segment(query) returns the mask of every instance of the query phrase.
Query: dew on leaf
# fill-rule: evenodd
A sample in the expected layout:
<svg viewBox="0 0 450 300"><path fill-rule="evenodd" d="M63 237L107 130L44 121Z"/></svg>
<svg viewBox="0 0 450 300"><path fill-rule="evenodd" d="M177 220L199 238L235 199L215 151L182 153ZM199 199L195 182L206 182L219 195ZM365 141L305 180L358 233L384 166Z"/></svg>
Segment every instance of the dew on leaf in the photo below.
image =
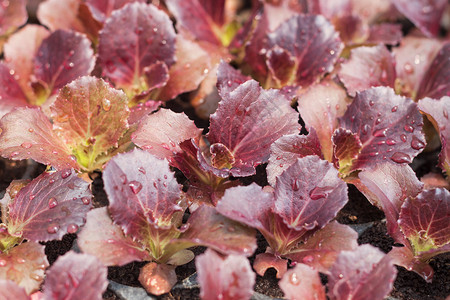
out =
<svg viewBox="0 0 450 300"><path fill-rule="evenodd" d="M145 174L146 174L146 172L145 168L141 167L139 167L138 170L140 173Z"/></svg>
<svg viewBox="0 0 450 300"><path fill-rule="evenodd" d="M297 179L294 179L292 182L291 186L292 186L293 191L298 191L299 189L299 183Z"/></svg>
<svg viewBox="0 0 450 300"><path fill-rule="evenodd" d="M401 134L400 137L400 139L404 142L408 141L407 140L407 138L405 134Z"/></svg>
<svg viewBox="0 0 450 300"><path fill-rule="evenodd" d="M82 199L81 199L84 205L89 205L91 201L92 200L88 197L82 197Z"/></svg>
<svg viewBox="0 0 450 300"><path fill-rule="evenodd" d="M109 99L105 98L103 99L102 100L102 107L104 111L109 111L111 108L111 101Z"/></svg>
<svg viewBox="0 0 450 300"><path fill-rule="evenodd" d="M415 136L413 136L411 143L411 147L416 150L419 150L424 148L425 146L424 142L423 142L420 140Z"/></svg>
<svg viewBox="0 0 450 300"><path fill-rule="evenodd" d="M61 175L62 179L65 179L70 176L72 172L71 169L67 169L63 171L62 171Z"/></svg>
<svg viewBox="0 0 450 300"><path fill-rule="evenodd" d="M301 281L298 277L298 276L294 271L289 277L289 282L294 285L299 285Z"/></svg>
<svg viewBox="0 0 450 300"><path fill-rule="evenodd" d="M22 258L18 258L16 259L17 263L22 264L26 262L26 260Z"/></svg>
<svg viewBox="0 0 450 300"><path fill-rule="evenodd" d="M70 233L76 233L79 227L78 226L78 225L71 223L73 224L69 224L67 228L67 232Z"/></svg>
<svg viewBox="0 0 450 300"><path fill-rule="evenodd" d="M48 202L48 207L51 209L55 208L58 204L57 200L53 197L49 199Z"/></svg>
<svg viewBox="0 0 450 300"><path fill-rule="evenodd" d="M127 176L124 174L123 174L119 176L121 180L121 181L123 184L127 183Z"/></svg>
<svg viewBox="0 0 450 300"><path fill-rule="evenodd" d="M30 133L34 132L34 129L33 128L29 128L28 130Z"/></svg>
<svg viewBox="0 0 450 300"><path fill-rule="evenodd" d="M3 267L7 265L7 261L2 259L0 261L0 267Z"/></svg>
<svg viewBox="0 0 450 300"><path fill-rule="evenodd" d="M370 126L367 124L365 124L362 129L362 134L367 134L370 130Z"/></svg>
<svg viewBox="0 0 450 300"><path fill-rule="evenodd" d="M405 63L403 67L403 68L405 72L405 73L410 74L414 73L414 69L412 65L409 63Z"/></svg>
<svg viewBox="0 0 450 300"><path fill-rule="evenodd" d="M302 261L305 263L310 263L314 261L314 257L312 255L308 255L304 257L303 257Z"/></svg>
<svg viewBox="0 0 450 300"><path fill-rule="evenodd" d="M409 155L402 152L396 152L391 156L391 160L397 163L409 163L410 161L410 157Z"/></svg>
<svg viewBox="0 0 450 300"><path fill-rule="evenodd" d="M59 226L55 224L52 224L47 227L47 232L51 234L54 234L58 232L59 228Z"/></svg>
<svg viewBox="0 0 450 300"><path fill-rule="evenodd" d="M373 132L373 136L378 137L386 137L386 133L387 129L385 128L383 129L379 129Z"/></svg>
<svg viewBox="0 0 450 300"><path fill-rule="evenodd" d="M25 142L21 144L21 147L27 149L31 148L32 146L33 145L29 142Z"/></svg>
<svg viewBox="0 0 450 300"><path fill-rule="evenodd" d="M394 139L390 138L386 139L386 144L390 146L396 145L396 141Z"/></svg>
<svg viewBox="0 0 450 300"><path fill-rule="evenodd" d="M391 111L394 112L396 112L398 110L398 106L393 106L395 107L392 107Z"/></svg>
<svg viewBox="0 0 450 300"><path fill-rule="evenodd" d="M20 154L18 153L20 152L15 151L10 154L10 158L12 158Z"/></svg>
<svg viewBox="0 0 450 300"><path fill-rule="evenodd" d="M142 184L140 182L136 181L135 182L134 180L129 182L129 186L132 192L135 194L139 193L139 192L142 188Z"/></svg>
<svg viewBox="0 0 450 300"><path fill-rule="evenodd" d="M405 131L413 133L411 132L414 132L414 128L410 125L405 125L404 128Z"/></svg>

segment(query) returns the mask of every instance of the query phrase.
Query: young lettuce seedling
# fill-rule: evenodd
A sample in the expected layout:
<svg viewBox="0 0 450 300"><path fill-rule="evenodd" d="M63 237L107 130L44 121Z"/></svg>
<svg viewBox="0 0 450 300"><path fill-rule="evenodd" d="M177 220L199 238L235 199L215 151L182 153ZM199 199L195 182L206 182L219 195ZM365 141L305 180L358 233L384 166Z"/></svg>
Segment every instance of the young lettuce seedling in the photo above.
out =
<svg viewBox="0 0 450 300"><path fill-rule="evenodd" d="M92 207L91 201L92 195L89 189L89 184L77 176L73 170L66 169L57 172L49 173L44 173L29 183L25 181L13 181L9 187L4 197L1 201L2 221L0 232L0 278L4 280L11 280L23 287L28 294L38 289L44 278L44 271L48 264L44 251L44 247L37 242L61 239L65 233L76 233L85 221L86 214Z"/></svg>
<svg viewBox="0 0 450 300"><path fill-rule="evenodd" d="M242 254L249 257L256 248L255 231L221 215L213 207L203 206L192 212L187 222L183 225L182 218L187 207L185 198L170 169L167 161L159 159L139 148L128 153L116 155L106 166L103 175L106 192L110 203L108 208L110 217L106 208L95 209L88 213L87 224L79 235L79 245L83 252L95 255L106 265L123 265L133 261L152 261L142 268L139 280L149 293L158 295L168 292L176 282L175 266L185 264L194 258L193 252L185 249L197 245L204 245L226 254Z"/></svg>

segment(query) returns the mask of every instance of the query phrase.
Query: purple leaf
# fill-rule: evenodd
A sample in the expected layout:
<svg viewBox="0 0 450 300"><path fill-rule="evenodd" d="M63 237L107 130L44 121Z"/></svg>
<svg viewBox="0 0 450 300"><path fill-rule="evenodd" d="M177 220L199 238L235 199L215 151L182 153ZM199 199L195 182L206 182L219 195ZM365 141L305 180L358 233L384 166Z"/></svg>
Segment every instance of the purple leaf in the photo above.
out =
<svg viewBox="0 0 450 300"><path fill-rule="evenodd" d="M392 259L394 264L401 266L405 268L409 271L413 271L421 276L427 283L431 283L434 273L434 272L430 265L426 262L419 259L418 257L414 256L413 250L408 246L403 247L393 247L391 251L387 254Z"/></svg>
<svg viewBox="0 0 450 300"><path fill-rule="evenodd" d="M447 172L447 174L450 174L450 122L448 118L448 113L450 110L450 97L446 96L438 100L427 98L421 99L418 105L420 110L424 113L431 122L436 130L439 134L441 141L442 146L440 155L439 156L439 166Z"/></svg>
<svg viewBox="0 0 450 300"><path fill-rule="evenodd" d="M450 226L450 220L448 217L450 209L450 192L442 188L422 191L416 198L411 197L406 199L401 208L398 224L401 230L411 243L415 254L442 247L446 245L450 244L450 233L448 229Z"/></svg>
<svg viewBox="0 0 450 300"><path fill-rule="evenodd" d="M44 278L44 271L49 265L44 250L44 246L34 242L26 242L28 243L23 243L11 249L10 251L0 254L0 263L2 266L0 269L0 278L13 281L21 287L25 289L26 293L29 294L34 291L38 290Z"/></svg>
<svg viewBox="0 0 450 300"><path fill-rule="evenodd" d="M337 257L341 251L348 250L346 251L355 250L358 246L357 240L358 234L348 226L340 224L334 221L325 226L325 227L317 231L302 244L285 256L295 262L306 264L323 273L329 273L329 269L334 263Z"/></svg>
<svg viewBox="0 0 450 300"><path fill-rule="evenodd" d="M215 208L203 205L192 213L187 223L188 228L177 240L173 240L171 244L186 247L185 248L196 245L202 245L211 248L224 254L231 254L251 256L256 249L256 244L255 231L250 228L223 216L217 212Z"/></svg>
<svg viewBox="0 0 450 300"><path fill-rule="evenodd" d="M56 135L49 120L39 108L18 108L3 117L0 121L0 127L2 131L0 135L0 143L2 146L0 150L0 155L15 160L31 158L41 163L53 166L58 169L71 168L79 169L78 165L71 155L71 151L67 147L60 137Z"/></svg>
<svg viewBox="0 0 450 300"><path fill-rule="evenodd" d="M392 49L396 59L397 86L396 89L400 88L402 94L416 99L416 95L423 77L426 82L424 75L427 71L434 58L442 46L442 42L436 39L412 36L407 36L402 39L399 47ZM430 82L435 80L433 78Z"/></svg>
<svg viewBox="0 0 450 300"><path fill-rule="evenodd" d="M276 278L281 279L286 272L287 268L288 261L275 255L271 253L260 253L257 254L253 263L253 268L259 276L263 276L269 268L273 268L277 271Z"/></svg>
<svg viewBox="0 0 450 300"><path fill-rule="evenodd" d="M390 161L401 164L406 163L410 163L415 156L422 151L425 146L425 142L423 134L421 130L423 124L422 117L415 103L407 98L396 95L392 89L385 87L375 87L358 93L353 101L349 106L344 116L340 118L340 126L351 131L359 137L362 147L358 156L349 171L362 170L366 168L385 161Z"/></svg>
<svg viewBox="0 0 450 300"><path fill-rule="evenodd" d="M321 148L323 155L327 160L332 161L333 151L331 137L334 131L338 126L338 117L341 117L345 112L350 101L348 98L344 89L334 82L330 80L323 80L322 82L311 86L303 93L301 95L298 100L298 109L303 120L304 120L306 129L311 132L311 128L314 128L321 146Z"/></svg>
<svg viewBox="0 0 450 300"><path fill-rule="evenodd" d="M170 170L167 161L161 160L146 152L138 149L132 151L124 154L119 154L109 161L104 170L103 177L106 192L110 203L109 210L115 223L122 227L124 233L142 241L146 238L148 224L164 228L169 228L173 226L171 220L174 213L184 210L178 205L181 195L180 187L176 181L173 174Z"/></svg>
<svg viewBox="0 0 450 300"><path fill-rule="evenodd" d="M108 266L121 266L129 263L135 261L151 260L151 258L145 250L143 246L133 241L131 237L125 237L120 227L114 224L108 214L106 207L90 210L87 215L87 221L80 233L79 232L77 242L81 250L85 253L94 255L104 264Z"/></svg>
<svg viewBox="0 0 450 300"><path fill-rule="evenodd" d="M384 211L386 217L388 234L400 243L404 243L405 239L403 235L400 231L397 222L401 207L406 198L411 197L416 197L422 189L423 185L417 178L413 170L407 165L396 165L384 163L378 165L373 169L368 169L361 172L358 175L360 183L354 183L358 188L366 197L371 203Z"/></svg>
<svg viewBox="0 0 450 300"><path fill-rule="evenodd" d="M348 175L354 162L357 158L362 148L362 144L357 134L353 133L349 130L342 128L340 128L335 130L331 140L332 140L334 147L334 157L339 168L339 172L344 175Z"/></svg>
<svg viewBox="0 0 450 300"><path fill-rule="evenodd" d="M89 189L89 184L78 177L74 171L70 169L66 169L52 173L44 173L38 177L18 192L13 202L8 205L9 211L7 219L9 233L15 236L21 236L29 240L36 241L46 241L50 240L61 239L64 234L77 232L79 226L84 224L86 214L91 207L90 200L92 195Z"/></svg>
<svg viewBox="0 0 450 300"><path fill-rule="evenodd" d="M235 69L229 64L222 60L219 65L217 72L217 87L219 94L222 98L225 98L227 94L233 91L245 82L251 79L250 77L243 75L240 71Z"/></svg>
<svg viewBox="0 0 450 300"><path fill-rule="evenodd" d="M385 298L390 292L393 286L397 271L390 257L389 257L376 248L370 245L363 245L352 251L342 251L338 256L334 264L331 269L331 274L329 277L329 290L328 295L332 300L347 299L361 300L366 299L380 300Z"/></svg>
<svg viewBox="0 0 450 300"><path fill-rule="evenodd" d="M144 69L153 64L159 62L164 62L169 68L175 61L175 33L171 22L167 15L154 6L138 2L134 2L126 5L122 8L113 12L105 23L104 27L100 33L98 53L99 57L99 63L103 69L103 75L111 79L115 86L136 89L142 92L146 90L139 78L144 74Z"/></svg>
<svg viewBox="0 0 450 300"><path fill-rule="evenodd" d="M51 34L47 38L43 40L38 50L35 59L34 72L36 78L46 84L50 93L59 89L73 80L81 76L88 75L93 70L95 62L94 54L89 40L83 35L78 32L58 30Z"/></svg>
<svg viewBox="0 0 450 300"><path fill-rule="evenodd" d="M9 280L0 280L0 297L3 299L7 300L11 299L18 300L29 300L30 298L23 287L21 287L13 281Z"/></svg>
<svg viewBox="0 0 450 300"><path fill-rule="evenodd" d="M139 276L139 281L148 293L155 295L161 295L170 291L177 281L177 277L175 271L175 267L164 264L160 264L153 262L145 265L141 270Z"/></svg>
<svg viewBox="0 0 450 300"><path fill-rule="evenodd" d="M450 42L443 45L443 46L437 54L432 62L429 67L427 72L423 76L419 89L417 92L417 99L428 97L438 99L444 96L450 96L450 62L448 58L450 55Z"/></svg>
<svg viewBox="0 0 450 300"><path fill-rule="evenodd" d="M348 92L352 96L354 96L356 92L360 92L374 86L385 86L394 87L394 82L396 78L395 61L393 56L384 45L379 45L372 47L359 47L352 50L350 59L342 64L338 74L340 79L344 84Z"/></svg>
<svg viewBox="0 0 450 300"><path fill-rule="evenodd" d="M85 3L89 8L94 18L100 22L104 23L107 17L109 17L113 11L121 8L125 5L129 3L136 2L145 2L145 0L86 0Z"/></svg>
<svg viewBox="0 0 450 300"><path fill-rule="evenodd" d="M94 77L86 76L78 79L63 87L60 91L57 98L51 107L54 127L59 134L72 149L80 165L89 170L95 168L94 160L100 155L105 152L110 148L117 145L119 139L125 132L128 128L127 120L129 113L127 96L122 92L113 88L107 83L101 79Z"/></svg>
<svg viewBox="0 0 450 300"><path fill-rule="evenodd" d="M141 119L145 117L151 113L156 111L163 103L162 101L157 101L149 100L144 103L139 103L131 108L130 109L130 114L128 118L128 124L131 125L137 124Z"/></svg>
<svg viewBox="0 0 450 300"><path fill-rule="evenodd" d="M12 71L7 65L0 61L0 118L11 111L16 107L22 107L28 105L27 99L21 88L19 84L11 73L15 74L13 69Z"/></svg>
<svg viewBox="0 0 450 300"><path fill-rule="evenodd" d="M217 36L215 35L213 25L214 27L214 22L205 10L198 0L166 0L166 3L169 9L174 15L177 21L178 30L186 30L195 36L195 38L201 41L205 41L213 44L220 45L221 43ZM218 6L216 2L214 6Z"/></svg>
<svg viewBox="0 0 450 300"><path fill-rule="evenodd" d="M297 122L297 114L290 106L286 98L276 90L263 90L256 81L251 80L244 83L228 94L222 99L216 112L210 117L210 130L208 134L208 139L211 144L220 143L227 147L233 154L235 161L233 167L230 171L233 176L247 176L255 173L255 166L267 161L269 157L269 147L274 141L283 135L297 132L300 126Z"/></svg>
<svg viewBox="0 0 450 300"><path fill-rule="evenodd" d="M208 74L205 70L211 69L211 61L210 54L202 48L199 44L180 34L178 34L176 38L176 50L175 54L177 61L169 68L169 79L166 85L161 90L157 92L157 99L166 100L172 99L182 93L195 90ZM189 77L185 75L189 73Z"/></svg>
<svg viewBox="0 0 450 300"><path fill-rule="evenodd" d="M1 4L0 15L0 36L6 35L12 32L27 21L27 12L26 7L27 1L23 0L17 0L13 1L6 1Z"/></svg>
<svg viewBox="0 0 450 300"><path fill-rule="evenodd" d="M55 31L59 29L68 30L74 30L78 32L84 32L84 26L78 18L78 13L81 6L81 1L77 0L67 0L63 1L55 0L47 0L40 3L36 14L40 23L51 29L51 31Z"/></svg>
<svg viewBox="0 0 450 300"><path fill-rule="evenodd" d="M279 285L283 292L286 298L293 300L326 300L325 289L321 282L318 271L306 265L302 264L298 264L293 268L286 272L286 273L280 281Z"/></svg>
<svg viewBox="0 0 450 300"><path fill-rule="evenodd" d="M175 113L167 109L162 109L155 113L142 118L135 133L132 135L132 141L138 146L159 158L164 158L168 159L173 156L173 153L182 151L179 144L186 140L199 137L202 131L183 113Z"/></svg>
<svg viewBox="0 0 450 300"><path fill-rule="evenodd" d="M313 155L323 158L321 144L313 127L308 135L299 135L295 134L282 136L271 145L270 152L269 162L267 166L268 181L273 187L275 184L276 178L283 173L283 171L296 162L298 158Z"/></svg>
<svg viewBox="0 0 450 300"><path fill-rule="evenodd" d="M396 8L415 24L424 34L430 37L436 36L438 34L440 25L440 21L446 6L447 2L446 0L414 0L410 1L402 0L394 0L392 1Z"/></svg>
<svg viewBox="0 0 450 300"><path fill-rule="evenodd" d="M31 83L32 78L31 77L34 71L34 61L37 51L43 40L49 36L50 32L45 27L37 25L28 24L10 37L4 46L4 53L5 59L8 63L7 64L14 72L14 77L22 89L22 90L27 96L31 103L33 103L35 96Z"/></svg>
<svg viewBox="0 0 450 300"><path fill-rule="evenodd" d="M306 86L319 80L324 74L332 71L341 51L343 47L338 34L333 27L323 16L303 15L298 15L284 22L273 32L267 35L268 41L266 59L272 78L281 85L295 83L302 86ZM284 73L286 63L291 66L288 74Z"/></svg>
<svg viewBox="0 0 450 300"><path fill-rule="evenodd" d="M249 299L252 295L256 276L252 270L248 259L244 256L234 255L230 255L226 257L221 256L211 249L207 249L205 253L200 255L196 259L196 267L198 274L198 279L200 286L200 297L203 299Z"/></svg>
<svg viewBox="0 0 450 300"><path fill-rule="evenodd" d="M348 201L347 190L347 185L338 177L338 172L331 163L323 160L316 156L308 156L300 158L277 178L274 195L275 195L275 205L274 212L282 217L284 223L290 228L299 231L306 230L319 229L326 225ZM303 171L308 169L308 173Z"/></svg>
<svg viewBox="0 0 450 300"><path fill-rule="evenodd" d="M62 256L60 256L47 272L44 289L44 299L52 299L56 300L71 299L87 299L98 300L102 299L102 294L106 289L108 284L107 277L107 268L94 256L87 254L80 254L70 251Z"/></svg>
<svg viewBox="0 0 450 300"><path fill-rule="evenodd" d="M367 43L381 44L385 44L394 46L398 44L402 39L403 35L402 31L401 24L380 23L382 24L374 24L370 26L369 30L369 36L367 39Z"/></svg>

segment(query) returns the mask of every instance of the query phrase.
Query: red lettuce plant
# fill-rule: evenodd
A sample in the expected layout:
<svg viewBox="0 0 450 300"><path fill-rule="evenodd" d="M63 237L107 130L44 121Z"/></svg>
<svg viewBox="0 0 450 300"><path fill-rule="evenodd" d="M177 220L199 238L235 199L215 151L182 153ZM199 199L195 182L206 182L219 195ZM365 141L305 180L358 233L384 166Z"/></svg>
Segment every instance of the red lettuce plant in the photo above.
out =
<svg viewBox="0 0 450 300"><path fill-rule="evenodd" d="M159 159L144 151L137 149L131 152L117 155L106 165L103 175L105 189L109 199L109 216L106 208L93 209L88 215L86 225L79 235L79 245L83 252L95 255L106 265L123 265L135 260L153 261L142 268L139 279L148 292L158 295L169 291L176 282L175 266L185 264L194 258L193 252L185 249L195 245L204 245L226 254L236 254L251 255L256 248L256 241L252 230L218 214L214 208L203 206L193 212L186 223L182 223L183 215L187 207L185 198L169 167L167 161Z"/></svg>
<svg viewBox="0 0 450 300"><path fill-rule="evenodd" d="M8 36L27 21L26 0L18 0L16 1L4 1L1 3L0 16L0 53L2 53L3 45Z"/></svg>
<svg viewBox="0 0 450 300"><path fill-rule="evenodd" d="M221 214L259 230L266 239L270 247L265 254L258 255L253 267L262 276L267 268L273 266L277 269L280 278L286 270L286 260L280 260L279 256L313 265L320 270L326 272L331 265L337 253L342 250L350 250L356 247L356 232L346 226L335 223L329 223L348 200L346 184L338 176L338 172L332 165L316 156L308 156L299 159L282 173L277 178L273 191L265 191L255 184L244 187L237 187L229 188L217 205L217 209Z"/></svg>
<svg viewBox="0 0 450 300"><path fill-rule="evenodd" d="M0 238L0 277L4 280L11 280L23 288L27 294L37 290L44 278L44 271L49 264L44 253L44 247L37 242L61 239L64 234L77 232L80 226L84 224L86 214L91 208L91 194L88 183L78 177L72 169L66 169L57 172L49 173L44 173L29 183L25 181L13 181L1 201L2 219Z"/></svg>
<svg viewBox="0 0 450 300"><path fill-rule="evenodd" d="M245 256L239 255L231 255L224 257L209 248L204 254L197 256L195 262L201 291L200 296L203 299L250 299L253 293L253 287L256 275L252 270L249 261Z"/></svg>
<svg viewBox="0 0 450 300"><path fill-rule="evenodd" d="M163 110L143 118L132 139L135 144L158 157L168 159L171 165L180 169L190 181L191 185L189 192L193 201L200 201L215 204L222 194L225 188L231 184L228 180L228 176L242 177L256 174L255 166L267 162L270 144L283 135L298 132L300 126L297 122L298 114L290 107L289 102L279 90L264 90L254 80L248 80L241 84L242 77L236 78L229 66L223 65L220 69L218 86L222 99L216 112L211 116L209 132L205 137L199 135L199 131L192 122L182 114L177 114ZM173 127L173 123L179 125L183 130Z"/></svg>
<svg viewBox="0 0 450 300"><path fill-rule="evenodd" d="M376 248L370 245L363 245L353 250L340 252L331 268L328 278L328 299L325 295L325 288L322 286L318 271L304 264L298 264L284 275L279 284L288 299L303 299L307 300L317 299L321 300L330 299L334 300L355 299L369 299L380 300L385 298L391 291L397 272L391 258Z"/></svg>
<svg viewBox="0 0 450 300"><path fill-rule="evenodd" d="M11 37L5 45L4 61L0 62L0 70L2 85L0 89L0 97L1 101L0 110L1 117L15 107L31 105L42 105L58 92L62 87L80 76L88 75L94 68L95 59L89 40L83 35L77 32L60 30L50 33L45 28L35 25L30 25L25 27Z"/></svg>
<svg viewBox="0 0 450 300"><path fill-rule="evenodd" d="M48 269L43 287L43 292L36 292L29 296L24 288L17 285L14 281L8 280L0 280L0 296L5 299L26 300L30 300L71 299L87 299L100 300L107 286L107 269L96 257L86 254L79 254L71 251L57 259L55 263Z"/></svg>
<svg viewBox="0 0 450 300"><path fill-rule="evenodd" d="M69 168L90 172L102 168L103 164L116 153L125 150L130 143L129 137L125 134L129 128L127 120L129 114L127 97L124 93L113 88L103 80L93 77L81 77L62 88L51 107L53 124L49 119L39 108L17 108L3 117L0 121L0 127L2 131L0 135L0 155L14 160L32 158L38 162L53 166L58 169Z"/></svg>

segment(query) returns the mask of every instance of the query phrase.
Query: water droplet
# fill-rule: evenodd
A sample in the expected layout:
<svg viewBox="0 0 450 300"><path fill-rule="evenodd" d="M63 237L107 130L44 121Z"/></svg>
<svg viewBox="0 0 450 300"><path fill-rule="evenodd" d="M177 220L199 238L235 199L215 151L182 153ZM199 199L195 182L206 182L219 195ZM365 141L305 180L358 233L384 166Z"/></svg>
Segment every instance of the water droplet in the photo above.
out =
<svg viewBox="0 0 450 300"><path fill-rule="evenodd" d="M400 139L404 142L408 141L407 140L407 136L405 134L401 134L400 137Z"/></svg>
<svg viewBox="0 0 450 300"><path fill-rule="evenodd" d="M170 148L167 144L163 143L162 142L161 147L167 150L170 150Z"/></svg>
<svg viewBox="0 0 450 300"><path fill-rule="evenodd" d="M386 137L387 131L386 127L385 129L379 129L375 131L374 130L373 136L378 137Z"/></svg>
<svg viewBox="0 0 450 300"><path fill-rule="evenodd" d="M375 125L376 125L380 124L382 120L380 119L382 118L377 118L375 121Z"/></svg>
<svg viewBox="0 0 450 300"><path fill-rule="evenodd" d="M425 146L424 142L423 142L420 140L415 136L413 136L411 143L411 147L416 150L419 150L424 148Z"/></svg>
<svg viewBox="0 0 450 300"><path fill-rule="evenodd" d="M418 233L418 234L420 238L421 239L425 240L428 239L427 231L425 230L420 230Z"/></svg>
<svg viewBox="0 0 450 300"><path fill-rule="evenodd" d="M30 133L34 132L34 129L33 128L29 128L28 130Z"/></svg>
<svg viewBox="0 0 450 300"><path fill-rule="evenodd" d="M139 192L142 188L142 184L140 182L136 181L131 181L129 184L129 186L132 192L135 194L139 193Z"/></svg>
<svg viewBox="0 0 450 300"><path fill-rule="evenodd" d="M343 274L339 274L338 277L340 279L342 279L344 277Z"/></svg>
<svg viewBox="0 0 450 300"><path fill-rule="evenodd" d="M371 152L370 151L369 156L374 157L378 156L379 154L379 152Z"/></svg>
<svg viewBox="0 0 450 300"><path fill-rule="evenodd" d="M126 184L127 182L127 176L124 174L122 174L118 177L120 177L122 184Z"/></svg>
<svg viewBox="0 0 450 300"><path fill-rule="evenodd" d="M139 167L138 170L140 173L145 174L146 174L146 169L145 171L144 167Z"/></svg>
<svg viewBox="0 0 450 300"><path fill-rule="evenodd" d="M62 171L61 175L62 179L65 179L70 176L72 172L71 169L67 169L63 171Z"/></svg>
<svg viewBox="0 0 450 300"><path fill-rule="evenodd" d="M311 230L315 228L318 224L318 223L319 222L315 221L311 223L306 223L302 226L307 230Z"/></svg>
<svg viewBox="0 0 450 300"><path fill-rule="evenodd" d="M299 183L297 179L294 179L292 182L292 186L291 184L293 191L298 191L299 189Z"/></svg>
<svg viewBox="0 0 450 300"><path fill-rule="evenodd" d="M412 74L414 72L414 68L413 67L410 63L405 63L403 67L403 68L405 72L405 73L410 74Z"/></svg>
<svg viewBox="0 0 450 300"><path fill-rule="evenodd" d="M413 127L410 125L405 125L404 128L405 131L413 133L411 132L414 132L414 127Z"/></svg>
<svg viewBox="0 0 450 300"><path fill-rule="evenodd" d="M362 129L362 134L367 134L370 130L370 126L367 124L365 124Z"/></svg>
<svg viewBox="0 0 450 300"><path fill-rule="evenodd" d="M89 197L82 197L82 199L81 199L83 203L83 204L88 205L90 204L91 200Z"/></svg>
<svg viewBox="0 0 450 300"><path fill-rule="evenodd" d="M390 138L386 140L386 144L392 146L396 144L396 141L394 139Z"/></svg>
<svg viewBox="0 0 450 300"><path fill-rule="evenodd" d="M164 179L167 179L168 178L167 175L164 175Z"/></svg>
<svg viewBox="0 0 450 300"><path fill-rule="evenodd" d="M70 233L75 233L77 232L79 227L77 226L79 225L73 224L69 224L67 228L67 232Z"/></svg>
<svg viewBox="0 0 450 300"><path fill-rule="evenodd" d="M32 144L28 142L25 142L21 144L21 147L27 149L31 148Z"/></svg>
<svg viewBox="0 0 450 300"><path fill-rule="evenodd" d="M26 262L26 260L22 258L18 258L16 259L17 263L22 264Z"/></svg>
<svg viewBox="0 0 450 300"><path fill-rule="evenodd" d="M161 45L166 45L167 43L167 41L163 39L161 42Z"/></svg>
<svg viewBox="0 0 450 300"><path fill-rule="evenodd" d="M315 188L311 190L309 194L311 199L314 200L316 200L327 197L328 195L327 191L329 190L329 187L315 187Z"/></svg>
<svg viewBox="0 0 450 300"><path fill-rule="evenodd" d="M373 106L375 104L373 100L370 100L369 102L369 106Z"/></svg>
<svg viewBox="0 0 450 300"><path fill-rule="evenodd" d="M109 239L106 241L108 244L112 244L115 243L115 240L111 239Z"/></svg>
<svg viewBox="0 0 450 300"><path fill-rule="evenodd" d="M304 257L303 256L302 261L307 264L308 263L310 263L314 261L314 257L312 255L308 255Z"/></svg>
<svg viewBox="0 0 450 300"><path fill-rule="evenodd" d="M20 154L18 153L20 152L15 151L10 154L10 158L12 158Z"/></svg>
<svg viewBox="0 0 450 300"><path fill-rule="evenodd" d="M140 26L135 29L135 33L139 35L140 34L143 32L143 28Z"/></svg>
<svg viewBox="0 0 450 300"><path fill-rule="evenodd" d="M59 228L60 227L56 224L52 224L47 227L47 232L51 234L54 234L58 232Z"/></svg>
<svg viewBox="0 0 450 300"><path fill-rule="evenodd" d="M48 207L51 209L55 208L58 204L57 200L53 197L49 199L48 202Z"/></svg>
<svg viewBox="0 0 450 300"><path fill-rule="evenodd" d="M7 265L7 261L3 259L0 259L0 267L3 267Z"/></svg>
<svg viewBox="0 0 450 300"><path fill-rule="evenodd" d="M103 110L108 111L111 109L111 101L109 99L105 98L102 101L102 106Z"/></svg>
<svg viewBox="0 0 450 300"><path fill-rule="evenodd" d="M396 152L391 156L391 160L397 163L409 163L410 161L410 156L407 154L400 152Z"/></svg>
<svg viewBox="0 0 450 300"><path fill-rule="evenodd" d="M447 120L448 118L448 112L446 108L443 108L443 115Z"/></svg>
<svg viewBox="0 0 450 300"><path fill-rule="evenodd" d="M301 281L298 277L298 275L294 272L290 275L289 280L289 282L294 285L299 285Z"/></svg>

